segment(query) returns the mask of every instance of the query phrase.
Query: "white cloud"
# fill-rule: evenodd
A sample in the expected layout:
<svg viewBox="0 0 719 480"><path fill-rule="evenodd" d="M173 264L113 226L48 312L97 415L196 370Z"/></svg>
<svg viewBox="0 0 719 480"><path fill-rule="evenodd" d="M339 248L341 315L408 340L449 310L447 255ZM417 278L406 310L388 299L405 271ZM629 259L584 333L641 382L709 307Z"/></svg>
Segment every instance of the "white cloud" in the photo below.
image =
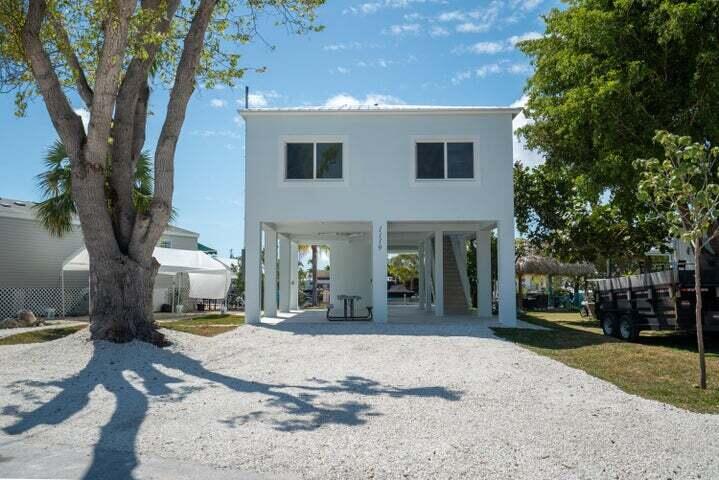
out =
<svg viewBox="0 0 719 480"><path fill-rule="evenodd" d="M408 8L414 4L433 3L446 3L446 0L379 0L381 1L368 2L345 8L342 13L344 14L367 15L376 13L383 9L393 9Z"/></svg>
<svg viewBox="0 0 719 480"><path fill-rule="evenodd" d="M544 0L516 0L511 3L515 8L518 7L527 12L533 10L541 4Z"/></svg>
<svg viewBox="0 0 719 480"><path fill-rule="evenodd" d="M447 36L451 33L448 30L440 26L433 26L430 30L429 34L433 37L442 37Z"/></svg>
<svg viewBox="0 0 719 480"><path fill-rule="evenodd" d="M499 62L482 65L475 69L475 76L478 78L484 78L491 75L507 74L516 75L526 75L531 74L532 70L530 65L519 63L513 63L506 60L503 60Z"/></svg>
<svg viewBox="0 0 719 480"><path fill-rule="evenodd" d="M491 64L483 65L475 69L475 75L479 78L483 78L489 75L497 74L502 73L502 67L496 63Z"/></svg>
<svg viewBox="0 0 719 480"><path fill-rule="evenodd" d="M340 66L339 66L329 71L332 73L336 73L344 75L348 74L352 71L348 68Z"/></svg>
<svg viewBox="0 0 719 480"><path fill-rule="evenodd" d="M262 91L258 90L259 91L251 91L248 97L249 107L252 108L261 108L269 106L274 100L281 98L281 95L277 92L273 90ZM244 98L236 100L239 106L244 107Z"/></svg>
<svg viewBox="0 0 719 480"><path fill-rule="evenodd" d="M507 72L516 75L527 75L531 74L533 70L531 66L527 64L518 63L514 63L507 66Z"/></svg>
<svg viewBox="0 0 719 480"><path fill-rule="evenodd" d="M543 163L545 159L541 153L527 149L525 143L516 133L518 129L528 124L529 121L522 112L513 119L513 130L515 134L513 140L513 156L515 161L520 161L523 165L533 167ZM513 107L524 107L527 102L527 96L525 95L510 105Z"/></svg>
<svg viewBox="0 0 719 480"><path fill-rule="evenodd" d="M470 22L466 22L457 25L456 28L457 32L464 33L479 33L488 31L491 25L487 24L481 24Z"/></svg>
<svg viewBox="0 0 719 480"><path fill-rule="evenodd" d="M83 108L78 108L80 109L74 109L74 112L78 115L79 115L83 124L85 131L87 131L90 119L90 113L87 109Z"/></svg>
<svg viewBox="0 0 719 480"><path fill-rule="evenodd" d="M506 49L505 44L501 42L479 42L469 47L469 51L473 53L480 54L496 54L502 52Z"/></svg>
<svg viewBox="0 0 719 480"><path fill-rule="evenodd" d="M356 42L339 43L331 44L323 46L323 50L328 51L337 52L349 50L359 50L365 48L375 48L378 46L374 44L364 44L360 42Z"/></svg>
<svg viewBox="0 0 719 480"><path fill-rule="evenodd" d="M458 85L468 79L471 78L472 72L469 70L464 70L466 71L458 72L452 77L451 81L453 85Z"/></svg>
<svg viewBox="0 0 719 480"><path fill-rule="evenodd" d="M213 98L215 99L211 99L210 104L213 108L222 108L226 107L227 103L225 100L221 99Z"/></svg>
<svg viewBox="0 0 719 480"><path fill-rule="evenodd" d="M442 22L462 21L466 19L466 14L461 11L450 11L448 12L443 12L438 15L437 19Z"/></svg>
<svg viewBox="0 0 719 480"><path fill-rule="evenodd" d="M411 23L407 24L398 24L392 25L383 32L387 34L398 36L406 34L411 34L415 35L419 33L421 29L420 25L416 23Z"/></svg>
<svg viewBox="0 0 719 480"><path fill-rule="evenodd" d="M534 31L530 31L520 35L511 36L507 41L514 47L518 43L527 40L533 40L538 39L544 37L541 33Z"/></svg>
<svg viewBox="0 0 719 480"><path fill-rule="evenodd" d="M345 93L341 93L327 99L323 106L333 108L334 108L369 106L382 105L401 105L406 103L398 98L391 95L378 94L374 93L366 95L364 99L358 98Z"/></svg>
<svg viewBox="0 0 719 480"><path fill-rule="evenodd" d="M543 35L538 32L532 32L527 32L521 35L515 35L510 37L505 40L479 42L471 45L462 45L454 49L453 48L453 53L458 54L466 53L483 54L495 54L512 50L516 48L516 44L522 41L542 38Z"/></svg>
<svg viewBox="0 0 719 480"><path fill-rule="evenodd" d="M219 130L206 129L202 130L195 130L190 133L194 135L207 138L210 137L222 137L238 139L242 138L241 133L230 130Z"/></svg>

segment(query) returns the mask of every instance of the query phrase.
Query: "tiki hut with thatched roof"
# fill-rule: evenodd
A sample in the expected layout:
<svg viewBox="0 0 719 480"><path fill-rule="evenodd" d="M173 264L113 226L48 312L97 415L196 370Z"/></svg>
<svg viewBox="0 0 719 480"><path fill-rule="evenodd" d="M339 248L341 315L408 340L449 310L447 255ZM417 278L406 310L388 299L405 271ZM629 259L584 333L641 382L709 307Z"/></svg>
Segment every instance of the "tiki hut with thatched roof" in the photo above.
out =
<svg viewBox="0 0 719 480"><path fill-rule="evenodd" d="M518 276L518 305L521 309L522 289L522 277L525 275L548 275L550 284L550 297L551 295L551 277L557 275L577 278L591 276L596 274L596 268L591 263L563 263L553 258L544 256L534 255L528 255L517 258L515 265L515 269Z"/></svg>

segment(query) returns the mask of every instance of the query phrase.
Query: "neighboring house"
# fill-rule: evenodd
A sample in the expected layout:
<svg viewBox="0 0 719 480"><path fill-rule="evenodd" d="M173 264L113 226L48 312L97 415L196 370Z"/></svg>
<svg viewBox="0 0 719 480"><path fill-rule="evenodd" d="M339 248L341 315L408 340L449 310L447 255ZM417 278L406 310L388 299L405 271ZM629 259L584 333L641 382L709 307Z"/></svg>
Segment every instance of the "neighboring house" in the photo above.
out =
<svg viewBox="0 0 719 480"><path fill-rule="evenodd" d="M46 308L54 308L59 315L61 311L62 295L60 286L61 270L64 261L85 246L77 220L74 229L60 238L50 236L35 217L34 203L1 198L0 203L0 318L13 316L21 309L32 309L36 314L45 315ZM88 272L66 272L65 278L66 314L87 314ZM165 233L157 244L161 247L188 250L197 250L199 233L168 225ZM157 277L158 297L162 297L172 285L172 278Z"/></svg>
<svg viewBox="0 0 719 480"><path fill-rule="evenodd" d="M209 255L214 257L218 255L218 251L215 249L211 247L205 245L201 243L197 243L197 249Z"/></svg>
<svg viewBox="0 0 719 480"><path fill-rule="evenodd" d="M466 266L466 240L478 239L478 316L489 317L492 313L491 261L498 262L499 321L508 325L516 325L514 266L514 243L512 119L521 109L498 107L396 107L257 109L240 111L246 123L246 194L245 231L246 253L246 319L252 322L297 308L297 244L320 244L330 246L332 303L339 304L338 295L361 295L360 306L373 306L375 321L385 322L392 316L387 303L387 262L389 253L415 251L420 255L420 308L442 315L467 312L471 301ZM490 236L492 229L498 230L498 258L491 259ZM260 279L264 278L265 295L261 297Z"/></svg>

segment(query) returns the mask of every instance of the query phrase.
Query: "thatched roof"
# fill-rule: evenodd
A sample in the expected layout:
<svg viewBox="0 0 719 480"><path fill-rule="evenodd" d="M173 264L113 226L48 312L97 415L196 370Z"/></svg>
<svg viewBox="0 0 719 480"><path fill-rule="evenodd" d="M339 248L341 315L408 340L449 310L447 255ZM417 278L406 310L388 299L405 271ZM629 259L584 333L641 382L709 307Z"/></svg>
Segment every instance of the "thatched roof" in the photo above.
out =
<svg viewBox="0 0 719 480"><path fill-rule="evenodd" d="M519 274L559 275L566 276L582 276L593 275L597 272L595 268L592 264L586 263L562 263L550 257L534 255L529 255L518 258L515 265L516 271Z"/></svg>

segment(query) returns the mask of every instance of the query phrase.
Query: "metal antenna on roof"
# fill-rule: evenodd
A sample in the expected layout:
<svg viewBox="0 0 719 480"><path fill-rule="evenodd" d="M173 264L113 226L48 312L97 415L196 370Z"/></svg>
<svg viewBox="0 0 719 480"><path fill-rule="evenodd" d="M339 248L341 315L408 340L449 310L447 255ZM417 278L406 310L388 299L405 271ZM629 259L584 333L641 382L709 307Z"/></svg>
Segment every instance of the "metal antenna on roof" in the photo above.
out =
<svg viewBox="0 0 719 480"><path fill-rule="evenodd" d="M245 108L246 110L249 109L249 86L246 85L245 88Z"/></svg>

